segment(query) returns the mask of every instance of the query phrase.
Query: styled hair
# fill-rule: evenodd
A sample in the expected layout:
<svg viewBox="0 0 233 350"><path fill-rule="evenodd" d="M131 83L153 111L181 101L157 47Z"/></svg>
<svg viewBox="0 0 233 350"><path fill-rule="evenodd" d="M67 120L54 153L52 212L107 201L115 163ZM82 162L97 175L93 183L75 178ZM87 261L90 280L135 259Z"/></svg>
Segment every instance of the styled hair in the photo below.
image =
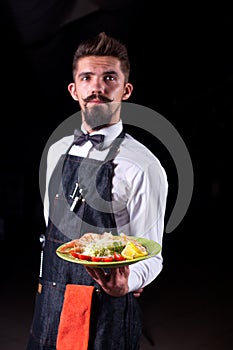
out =
<svg viewBox="0 0 233 350"><path fill-rule="evenodd" d="M78 61L81 58L91 56L111 56L116 58L120 60L121 69L125 77L125 82L129 82L128 81L130 70L130 65L127 48L123 43L116 39L105 34L105 32L101 32L96 36L86 41L81 43L78 47L74 55L72 68L73 74L73 79L76 73Z"/></svg>

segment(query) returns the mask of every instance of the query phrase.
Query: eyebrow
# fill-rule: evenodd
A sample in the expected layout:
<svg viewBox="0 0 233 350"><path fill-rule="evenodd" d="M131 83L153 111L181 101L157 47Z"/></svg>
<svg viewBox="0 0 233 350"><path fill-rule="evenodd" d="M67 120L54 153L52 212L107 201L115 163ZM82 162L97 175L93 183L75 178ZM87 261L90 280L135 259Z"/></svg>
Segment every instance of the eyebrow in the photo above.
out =
<svg viewBox="0 0 233 350"><path fill-rule="evenodd" d="M112 70L108 71L103 72L102 76L103 75L114 75L118 76L118 73L116 71ZM92 72L88 72L89 71L85 72L82 72L77 76L80 77L88 75L94 75L96 74Z"/></svg>

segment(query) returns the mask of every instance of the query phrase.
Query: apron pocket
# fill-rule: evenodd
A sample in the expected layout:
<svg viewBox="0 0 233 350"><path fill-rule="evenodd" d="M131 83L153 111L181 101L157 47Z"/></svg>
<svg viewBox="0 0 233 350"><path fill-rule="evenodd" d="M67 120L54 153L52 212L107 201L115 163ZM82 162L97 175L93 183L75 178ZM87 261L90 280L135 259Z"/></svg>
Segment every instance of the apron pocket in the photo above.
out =
<svg viewBox="0 0 233 350"><path fill-rule="evenodd" d="M57 194L54 199L54 202L51 216L51 220L48 231L48 236L56 239L64 241L65 236L65 241L75 239L81 236L80 232L81 232L82 221L83 213L85 205L85 202L79 203L79 210L76 214L76 211L70 211L70 207L67 198Z"/></svg>
<svg viewBox="0 0 233 350"><path fill-rule="evenodd" d="M32 324L31 330L31 334L35 341L41 344L48 346L56 346L57 332L60 319L60 315L63 303L66 285L60 283L45 281L40 281L40 291L37 292L35 303L35 309Z"/></svg>

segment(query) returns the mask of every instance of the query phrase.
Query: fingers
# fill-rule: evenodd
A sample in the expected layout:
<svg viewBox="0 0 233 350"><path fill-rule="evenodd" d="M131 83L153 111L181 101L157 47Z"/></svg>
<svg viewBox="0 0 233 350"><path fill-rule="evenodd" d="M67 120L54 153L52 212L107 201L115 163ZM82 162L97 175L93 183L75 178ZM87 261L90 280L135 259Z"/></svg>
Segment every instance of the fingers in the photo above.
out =
<svg viewBox="0 0 233 350"><path fill-rule="evenodd" d="M127 266L122 267L118 268L114 268L110 269L110 273L106 273L103 269L99 268L93 268L88 266L84 266L87 272L101 287L105 292L113 296L121 296L127 293L128 291L128 285L129 267Z"/></svg>
<svg viewBox="0 0 233 350"><path fill-rule="evenodd" d="M133 292L134 297L138 298L138 296L139 298L142 292L143 292L143 288L141 288Z"/></svg>
<svg viewBox="0 0 233 350"><path fill-rule="evenodd" d="M116 281L119 278L125 278L129 279L128 278L130 271L128 266L121 266L123 267L115 268L111 269L111 275Z"/></svg>
<svg viewBox="0 0 233 350"><path fill-rule="evenodd" d="M103 290L107 292L108 288L108 284L109 278L108 274L101 268L93 268L85 266L85 268L87 272L99 285Z"/></svg>
<svg viewBox="0 0 233 350"><path fill-rule="evenodd" d="M85 268L89 275L95 280L99 283L100 282L104 282L106 279L106 275L107 275L103 269L101 268L93 268L86 266L85 267Z"/></svg>
<svg viewBox="0 0 233 350"><path fill-rule="evenodd" d="M123 266L121 267L120 267L116 270L119 270L120 273L123 274L128 277L130 272L129 266Z"/></svg>
<svg viewBox="0 0 233 350"><path fill-rule="evenodd" d="M120 296L126 294L128 291L128 279L130 271L129 266L123 266L118 268L114 268L110 269L110 273L106 273L103 268L93 268L88 266L84 266L87 272L100 286L105 292L113 296ZM142 292L143 292L143 288L139 288L139 289L134 291L133 294L136 298L140 297Z"/></svg>
<svg viewBox="0 0 233 350"><path fill-rule="evenodd" d="M108 274L101 268L94 268L87 266L85 266L85 268L89 275L95 280L102 285L103 283L104 285L111 280L112 284L117 284L119 281L119 279L128 279L129 273L130 271L128 266L123 266L119 268L113 268L111 269L109 274Z"/></svg>

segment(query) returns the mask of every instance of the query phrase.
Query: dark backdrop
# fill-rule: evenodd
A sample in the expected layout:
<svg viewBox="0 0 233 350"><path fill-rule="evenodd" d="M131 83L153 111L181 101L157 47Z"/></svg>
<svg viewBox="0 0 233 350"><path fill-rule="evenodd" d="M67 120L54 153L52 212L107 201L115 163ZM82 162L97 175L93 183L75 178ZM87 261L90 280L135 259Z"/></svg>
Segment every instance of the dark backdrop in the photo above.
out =
<svg viewBox="0 0 233 350"><path fill-rule="evenodd" d="M80 41L103 30L108 34L115 36L127 44L132 65L131 81L134 85L134 92L130 101L153 109L169 120L180 134L189 150L194 170L194 192L188 211L180 225L171 233L164 236L164 249L165 265L186 264L202 265L216 263L216 257L221 253L221 262L230 263L230 247L231 216L229 203L231 191L232 94L232 35L233 17L230 12L218 9L188 8L171 7L164 9L154 8L150 1L112 1L110 5L104 1L72 1L52 0L47 2L10 0L1 3L1 109L0 232L1 245L15 248L26 262L25 268L36 278L39 258L39 235L44 231L43 210L39 189L39 168L42 152L49 137L57 126L77 110L77 106L71 98L67 90L67 85L71 80L71 69L73 54ZM177 192L177 180L176 171L171 157L159 142L144 131L133 127L127 127L127 131L151 148L160 159L167 172L169 183L168 217L173 207ZM3 256L8 256L8 252L4 251Z"/></svg>

